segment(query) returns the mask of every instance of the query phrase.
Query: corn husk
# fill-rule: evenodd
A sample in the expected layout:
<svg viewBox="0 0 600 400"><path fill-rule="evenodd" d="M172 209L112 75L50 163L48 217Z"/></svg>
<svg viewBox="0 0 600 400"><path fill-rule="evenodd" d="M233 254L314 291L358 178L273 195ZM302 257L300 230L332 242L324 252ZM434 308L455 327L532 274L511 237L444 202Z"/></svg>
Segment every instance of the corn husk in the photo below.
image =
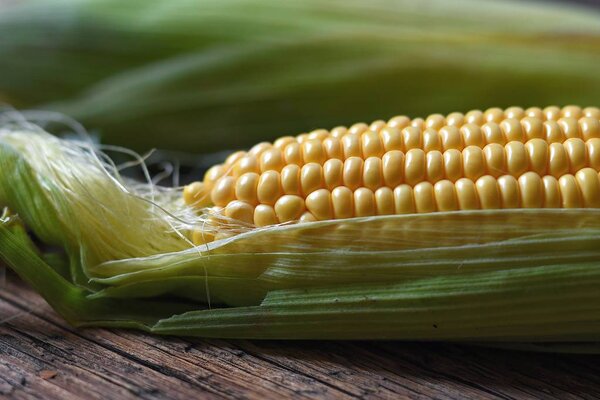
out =
<svg viewBox="0 0 600 400"><path fill-rule="evenodd" d="M200 221L180 200L181 190L131 181L121 176L120 169L88 142L63 141L29 125L0 128L0 203L8 208L0 223L0 258L40 292L55 309L75 326L131 327L159 334L226 338L293 339L395 339L517 343L523 348L564 351L597 351L600 326L600 209L530 209L467 211L360 218L250 229L236 236L195 247L187 240L187 230Z"/></svg>
<svg viewBox="0 0 600 400"><path fill-rule="evenodd" d="M415 118L430 113L519 105L525 107L542 104L596 104L600 90L600 18L598 12L571 6L511 1L374 0L315 0L293 1L261 0L218 0L198 2L183 0L31 0L0 8L0 99L19 108L33 107L60 111L73 117L100 135L103 141L144 151L154 147L204 153L223 148L242 148L283 135L359 121L369 122L403 113Z"/></svg>

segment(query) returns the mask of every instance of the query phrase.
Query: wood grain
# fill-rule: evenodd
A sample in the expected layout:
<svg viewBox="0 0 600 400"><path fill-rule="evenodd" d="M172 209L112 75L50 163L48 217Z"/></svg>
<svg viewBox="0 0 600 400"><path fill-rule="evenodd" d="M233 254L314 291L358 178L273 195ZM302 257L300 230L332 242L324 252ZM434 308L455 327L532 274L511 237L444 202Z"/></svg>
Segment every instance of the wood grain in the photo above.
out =
<svg viewBox="0 0 600 400"><path fill-rule="evenodd" d="M36 294L14 276L10 275L0 288L0 340L0 397L15 399L134 399L182 399L199 398L266 399L356 398L375 399L449 399L470 398L493 399L600 399L600 356L532 353L455 344L387 342L257 341L232 341L189 339L153 336L133 331L96 329L77 330L70 327Z"/></svg>

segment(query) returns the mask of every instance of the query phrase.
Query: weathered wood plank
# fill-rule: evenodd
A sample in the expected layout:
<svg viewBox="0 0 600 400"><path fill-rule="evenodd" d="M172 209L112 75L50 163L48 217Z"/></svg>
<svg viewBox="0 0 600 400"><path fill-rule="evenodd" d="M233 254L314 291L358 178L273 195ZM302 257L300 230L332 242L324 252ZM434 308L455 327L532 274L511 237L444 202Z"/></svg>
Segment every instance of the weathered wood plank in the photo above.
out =
<svg viewBox="0 0 600 400"><path fill-rule="evenodd" d="M43 398L51 399L102 398L187 399L201 396L209 398L294 398L441 399L478 398L487 399L539 399L600 399L600 356L591 356L530 353L454 344L385 342L247 341L200 340L154 336L132 331L95 329L75 330L51 310L47 304L21 282L10 276L0 288L0 320L9 319L0 325L0 396L18 399Z"/></svg>

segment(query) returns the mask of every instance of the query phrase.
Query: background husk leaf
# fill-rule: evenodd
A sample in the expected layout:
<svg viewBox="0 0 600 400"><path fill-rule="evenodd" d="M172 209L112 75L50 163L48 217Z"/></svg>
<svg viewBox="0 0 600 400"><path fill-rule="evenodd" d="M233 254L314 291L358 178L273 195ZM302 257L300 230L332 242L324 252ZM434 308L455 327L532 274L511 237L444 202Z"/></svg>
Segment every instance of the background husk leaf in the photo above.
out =
<svg viewBox="0 0 600 400"><path fill-rule="evenodd" d="M103 141L144 151L152 147L195 152L209 152L225 148L242 148L283 135L358 121L384 120L400 113L415 117L431 113L519 105L523 107L551 104L595 105L600 91L600 19L597 11L551 4L505 1L318 0L296 1L259 0L217 0L198 2L183 0L31 0L0 8L0 99L16 106L61 111L98 133Z"/></svg>

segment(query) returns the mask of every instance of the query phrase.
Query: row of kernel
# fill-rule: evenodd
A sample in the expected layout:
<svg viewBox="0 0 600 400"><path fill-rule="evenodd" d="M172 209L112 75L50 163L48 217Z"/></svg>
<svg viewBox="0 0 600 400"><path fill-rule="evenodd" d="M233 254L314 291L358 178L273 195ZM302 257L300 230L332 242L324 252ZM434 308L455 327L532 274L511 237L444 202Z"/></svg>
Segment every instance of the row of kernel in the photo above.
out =
<svg viewBox="0 0 600 400"><path fill-rule="evenodd" d="M415 123L405 116L397 116L390 119L384 126L398 127L403 128L410 125L418 126L424 129L430 128L439 129L444 126L454 126L459 127L465 124L473 124L481 126L489 122L499 123L504 120L509 119L521 120L528 117L535 118L545 121L556 121L562 118L571 118L578 119L586 117L600 119L600 110L596 107L588 107L583 109L578 106L568 106L561 108L554 106L550 106L543 109L536 107L532 107L525 110L519 107L510 107L504 110L497 108L490 108L483 112L479 110L473 110L466 113L454 112L449 114L445 117L440 114L432 114L423 120L419 118L419 122ZM376 121L373 127L382 126L380 121Z"/></svg>
<svg viewBox="0 0 600 400"><path fill-rule="evenodd" d="M566 106L562 108L555 106L550 106L543 109L536 107L531 107L525 110L520 107L510 107L504 110L497 108L490 108L483 112L479 110L473 110L466 113L454 112L449 114L445 117L440 114L432 114L425 118L417 118L411 119L406 116L395 116L388 121L378 120L369 124L357 123L348 128L341 126L334 128L329 132L322 129L300 135L295 138L290 136L283 138L282 144L291 140L297 141L301 143L307 140L316 139L322 140L329 136L339 138L348 133L359 134L368 130L378 132L387 127L392 127L402 129L410 126L417 128L421 131L430 128L438 130L445 126L461 127L466 124L473 124L481 127L487 123L494 123L499 124L505 120L521 120L529 118L537 119L541 122L550 121L557 121L562 118L566 118L578 120L582 118L600 119L600 109L596 107L588 107L583 109L578 106Z"/></svg>
<svg viewBox="0 0 600 400"><path fill-rule="evenodd" d="M320 188L332 189L337 186L345 186L354 189L364 186L373 190L383 186L394 187L401 183L413 185L426 180L432 183L446 179L454 182L463 177L475 180L484 175L491 175L495 177L506 174L518 176L528 171L533 171L541 175L549 174L556 177L575 172L588 166L600 171L600 139L593 139L585 143L579 139L569 139L564 144L554 143L549 145L541 139L535 139L526 143L512 142L504 146L497 144L491 144L484 147L469 146L461 152L453 149L445 152L433 151L427 153L419 149L412 149L405 154L400 151L390 151L381 158L371 156L365 160L358 157L352 157L344 161L337 159L330 159L322 166L317 163L309 163L301 167L294 164L287 165L279 172L273 170L262 173L248 172L237 178L229 176L220 179L211 192L212 203L222 207L235 198L254 204L274 204L280 195L289 194L305 196Z"/></svg>
<svg viewBox="0 0 600 400"><path fill-rule="evenodd" d="M600 207L600 174L591 168L584 168L574 175L567 174L557 178L549 175L543 176L530 171L517 178L507 174L498 178L486 175L474 181L463 177L456 182L443 180L433 184L429 182L421 182L414 186L403 184L394 188L382 187L376 190L363 187L353 190L344 186L337 187L332 190L320 189L313 192L305 199L295 195L283 195L272 205L261 204L257 206L235 199L225 207L224 213L227 217L248 224L253 224L259 227L281 223L297 221L301 222L369 216L444 211L511 208L563 208Z"/></svg>

